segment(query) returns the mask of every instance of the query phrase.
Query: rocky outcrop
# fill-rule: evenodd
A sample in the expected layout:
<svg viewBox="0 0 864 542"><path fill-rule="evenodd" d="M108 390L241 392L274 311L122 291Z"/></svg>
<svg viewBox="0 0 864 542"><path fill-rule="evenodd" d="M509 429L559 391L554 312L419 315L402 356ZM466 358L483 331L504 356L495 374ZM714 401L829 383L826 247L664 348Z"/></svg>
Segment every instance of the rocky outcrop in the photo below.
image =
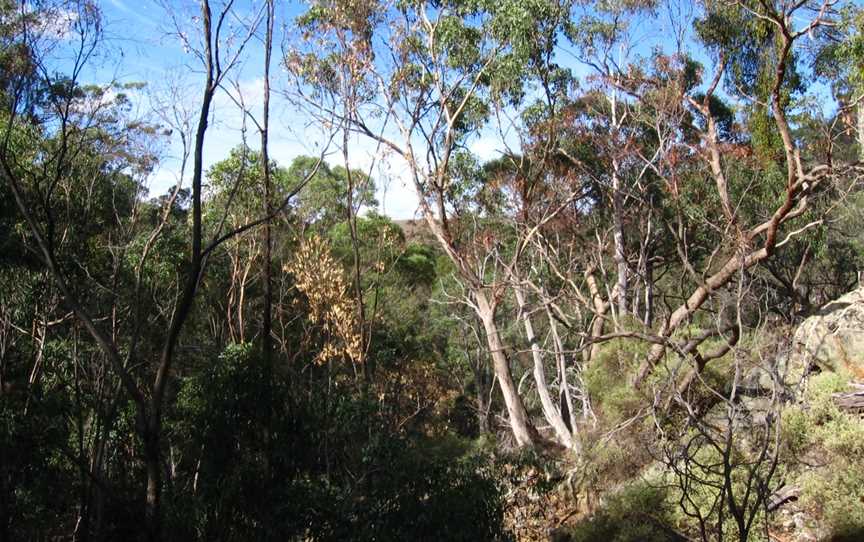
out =
<svg viewBox="0 0 864 542"><path fill-rule="evenodd" d="M829 370L837 372L847 372L854 379L864 379L864 286L859 288L827 304L816 313L805 320L797 329L794 336L794 350L792 356L793 366L804 366L817 365L823 370Z"/></svg>

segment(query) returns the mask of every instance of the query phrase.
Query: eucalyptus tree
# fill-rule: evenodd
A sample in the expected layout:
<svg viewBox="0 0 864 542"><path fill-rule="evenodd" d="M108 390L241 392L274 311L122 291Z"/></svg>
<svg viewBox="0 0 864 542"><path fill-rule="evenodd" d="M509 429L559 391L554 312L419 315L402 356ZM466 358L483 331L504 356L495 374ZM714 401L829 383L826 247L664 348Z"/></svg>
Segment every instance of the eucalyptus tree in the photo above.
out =
<svg viewBox="0 0 864 542"><path fill-rule="evenodd" d="M209 237L217 237L223 230L232 231L247 225L261 216L265 201L269 197L279 202L291 189L291 183L298 184L304 179L294 179L272 159L267 169L267 182L270 186L268 190L260 190L264 182L263 153L241 145L232 149L227 157L212 165L206 172L207 185L204 209L205 229ZM254 328L246 322L247 306L256 301L247 295L247 290L253 283L261 285L260 292L266 297L266 274L261 270L266 266L267 257L266 240L253 235L243 235L224 242L218 252L228 257L228 299L223 298L221 288L217 302L225 301L225 321L230 342L247 342L247 330ZM286 221L273 219L270 229L285 227ZM211 264L216 263L218 255L213 253L210 257ZM316 160L310 159L313 167Z"/></svg>
<svg viewBox="0 0 864 542"><path fill-rule="evenodd" d="M80 160L89 146L108 140L93 136L113 127L123 130L133 127L132 119L122 117L112 120L105 117L109 103L104 90L89 93L81 80L84 67L100 49L102 24L98 7L88 2L41 3L33 10L28 2L17 4L18 22L11 41L27 53L29 67L7 82L0 164L6 182L26 225L27 243L51 276L65 304L90 335L136 408L136 431L141 440L146 477L145 520L148 539L161 539L162 442L162 412L181 333L190 315L209 253L228 239L265 222L284 209L303 183L285 196L285 200L268 215L231 230L221 232L206 244L202 218L203 154L213 98L226 76L237 64L261 19L261 10L254 10L247 19L233 11L233 1L224 2L214 13L208 0L202 0L191 33L173 10L169 11L178 36L202 64L204 77L198 119L194 137L189 212L190 230L182 241L189 253L179 273L167 275L173 283L160 285L173 293L174 302L167 314L144 315L135 301L120 311L108 311L110 328L105 330L103 309L92 296L83 296L84 286L97 276L72 273L80 261L67 260L59 250L64 237L57 227L57 214L68 198L86 195L87 191L57 189L81 182ZM138 249L134 257L116 257L115 279L123 281L132 276L131 284L113 283L115 290L128 285L134 301L151 280L158 280L163 276L146 277L141 273L155 244L159 242L182 186L176 185L156 225L141 246L122 244L119 250ZM71 8L75 15L67 17L68 33L40 22L31 13L51 13L53 9L66 14ZM66 74L58 74L54 61L69 34L77 50ZM143 331L159 322L165 325L161 350L152 352L141 343ZM140 191L133 191L113 200L134 209L140 199ZM127 155L120 154L115 162L100 167L131 168ZM243 24L227 26L226 21L239 16ZM191 38L200 31L200 42ZM132 229L143 227L139 220Z"/></svg>
<svg viewBox="0 0 864 542"><path fill-rule="evenodd" d="M503 2L342 2L315 4L301 19L306 41L286 55L286 64L297 78L299 94L314 111L337 115L351 131L370 139L404 165L420 201L420 212L469 293L468 302L482 322L493 365L507 405L512 430L519 445L531 445L539 439L514 384L495 316L505 288L484 264L484 258L476 259L456 230L466 222L455 214L455 204L462 189L454 172L463 146L486 125L493 102L520 103L536 62L556 45L558 29L568 12L566 3L549 0L515 0ZM351 80L336 78L341 62L352 65Z"/></svg>
<svg viewBox="0 0 864 542"><path fill-rule="evenodd" d="M864 9L857 5L850 3L840 7L836 23L811 37L817 38L819 45L814 53L813 61L815 70L830 86L832 94L840 107L838 112L843 119L842 123L857 141L859 160L864 159L864 72L861 67L864 60Z"/></svg>
<svg viewBox="0 0 864 542"><path fill-rule="evenodd" d="M702 92L687 83L682 90L683 103L699 119L698 144L690 146L704 165L723 218L720 222L722 238L696 277L697 285L669 315L657 331L665 342L676 329L691 318L716 291L734 279L736 275L772 258L777 251L810 229L822 227L826 211L814 208L813 202L837 190L842 192L861 181L860 165L826 157L807 154L806 143L793 137L796 96L803 76L800 58L807 36L824 31L835 24L834 2L787 4L783 3L751 5L745 1L731 5L709 4L696 27L698 36L715 62L715 67ZM748 189L736 168L742 155L723 128L715 104L721 82L725 82L725 91L753 106L748 127L753 157L750 161L757 176L755 186L764 191L766 205L758 204L752 188ZM665 343L656 344L635 377L640 382L665 350ZM689 60L685 60L679 73L686 74ZM754 95L746 94L747 87L753 89ZM828 140L822 142L830 147L835 144ZM698 371L707 360L697 363ZM760 154L760 146L769 152Z"/></svg>
<svg viewBox="0 0 864 542"><path fill-rule="evenodd" d="M308 189L298 194L294 211L303 229L311 229L322 234L347 219L349 202L368 208L374 208L376 204L374 180L361 170L352 168L353 187L349 185L348 172L342 165L333 166L327 163L318 164L318 159L310 156L297 156L286 170L289 186L295 186L309 176Z"/></svg>
<svg viewBox="0 0 864 542"><path fill-rule="evenodd" d="M631 4L624 4L609 18L596 18L610 7L588 11L590 24L577 25L567 30L579 52L594 65L603 85L625 102L625 110L642 136L629 142L636 171L650 175L662 190L664 211L658 222L670 233L689 291L657 323L634 335L655 344L633 379L639 385L668 350L681 350L673 335L700 314L700 308L741 271L754 269L805 232L823 225L822 209L814 213L813 201L842 185L851 185L860 179L860 168L854 162L842 161L835 152L817 156L807 152L807 142L794 138L795 121L806 74L803 59L808 37L830 32L838 21L837 2L757 3L742 1L732 3L706 2L693 22L694 35L680 34L678 43L661 40L651 51L619 64L613 47L638 31L625 25ZM700 47L714 68L706 67L684 51L682 43ZM726 102L737 99L744 114L736 117ZM636 182L634 192L645 201L647 187ZM838 151L838 141L823 138L822 143ZM598 56L606 62L591 61L599 47L609 52ZM640 14L639 18L656 21L651 9ZM616 294L620 295L623 284L619 270ZM734 343L737 336L721 333ZM698 353L698 345L687 350Z"/></svg>
<svg viewBox="0 0 864 542"><path fill-rule="evenodd" d="M627 169L633 169L634 160L632 128L635 113L634 103L621 88L621 75L619 67L631 62L633 44L628 30L640 13L645 13L654 7L652 2L610 2L588 5L588 14L573 21L567 28L569 38L576 44L581 61L595 69L597 84L594 99L588 94L583 101L587 108L588 118L583 118L582 128L595 133L594 147L598 159L604 163L600 181L607 189L611 205L614 257L617 278L615 293L618 316L622 317L628 313L631 290L631 274L627 242L625 238L625 205L632 194Z"/></svg>

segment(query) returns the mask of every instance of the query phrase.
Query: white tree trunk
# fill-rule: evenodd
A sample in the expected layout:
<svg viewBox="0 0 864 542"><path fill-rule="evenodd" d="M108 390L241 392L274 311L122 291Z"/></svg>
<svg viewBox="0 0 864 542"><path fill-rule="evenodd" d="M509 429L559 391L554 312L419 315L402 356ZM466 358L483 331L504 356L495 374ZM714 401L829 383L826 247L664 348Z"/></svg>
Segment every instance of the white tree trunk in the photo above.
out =
<svg viewBox="0 0 864 542"><path fill-rule="evenodd" d="M543 356L538 344L530 316L526 309L524 293L518 285L514 289L519 309L523 322L527 339L530 345L534 365L533 373L541 403L544 416L551 426L559 443L568 448L573 448L573 437L548 389L543 362Z"/></svg>
<svg viewBox="0 0 864 542"><path fill-rule="evenodd" d="M613 170L612 189L614 232L613 236L614 242L614 258L617 269L618 303L618 318L623 317L628 311L628 296L629 292L627 259L624 236L623 199L621 180L618 174L618 165L617 160L613 160Z"/></svg>
<svg viewBox="0 0 864 542"><path fill-rule="evenodd" d="M551 311L547 306L546 311L552 336L555 346L555 352L561 390L568 411L572 444L572 448L578 452L581 450L578 437L578 422L569 383L567 379L566 366L563 344L557 330L557 324Z"/></svg>
<svg viewBox="0 0 864 542"><path fill-rule="evenodd" d="M511 428L518 445L523 446L534 446L537 434L536 430L531 424L526 410L513 381L508 361L506 357L494 317L494 309L483 291L475 291L474 295L476 303L477 313L483 324L493 363L493 369L498 379L509 415Z"/></svg>
<svg viewBox="0 0 864 542"><path fill-rule="evenodd" d="M858 102L857 109L857 140L859 148L859 159L864 161L864 98Z"/></svg>

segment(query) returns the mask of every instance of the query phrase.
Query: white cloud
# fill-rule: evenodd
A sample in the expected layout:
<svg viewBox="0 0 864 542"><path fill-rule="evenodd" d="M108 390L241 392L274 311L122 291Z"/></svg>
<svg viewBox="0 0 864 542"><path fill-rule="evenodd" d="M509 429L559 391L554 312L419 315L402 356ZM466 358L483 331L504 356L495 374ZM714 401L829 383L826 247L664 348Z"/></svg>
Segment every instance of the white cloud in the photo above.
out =
<svg viewBox="0 0 864 542"><path fill-rule="evenodd" d="M39 32L44 36L49 36L63 40L71 38L74 27L79 19L79 13L70 9L60 8L42 10L37 12L36 24ZM29 13L35 9L28 3L23 9Z"/></svg>
<svg viewBox="0 0 864 542"><path fill-rule="evenodd" d="M124 2L120 0L109 0L109 3L117 10L131 17L135 24L141 24L142 22L148 26L155 28L159 26L155 20L131 8ZM141 4L140 7L147 11L148 6L145 4Z"/></svg>
<svg viewBox="0 0 864 542"><path fill-rule="evenodd" d="M489 161L500 157L502 153L500 142L498 139L483 135L468 145L469 150L476 156L481 163Z"/></svg>
<svg viewBox="0 0 864 542"><path fill-rule="evenodd" d="M379 185L378 198L380 207L379 211L396 220L411 219L415 218L418 214L419 201L413 186L401 179L397 179L385 185Z"/></svg>

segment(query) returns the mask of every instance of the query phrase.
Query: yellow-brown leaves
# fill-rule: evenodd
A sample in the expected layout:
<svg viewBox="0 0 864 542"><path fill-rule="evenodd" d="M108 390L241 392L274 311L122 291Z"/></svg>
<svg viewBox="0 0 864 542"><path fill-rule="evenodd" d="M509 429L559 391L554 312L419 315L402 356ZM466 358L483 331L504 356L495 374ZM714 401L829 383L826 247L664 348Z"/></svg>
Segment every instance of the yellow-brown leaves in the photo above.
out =
<svg viewBox="0 0 864 542"><path fill-rule="evenodd" d="M294 276L296 288L307 297L309 308L309 319L319 326L326 341L314 360L321 365L332 359L345 358L355 363L362 363L363 359L362 341L354 301L349 294L341 265L331 256L329 244L318 236L314 236L304 241L292 260L283 269Z"/></svg>

